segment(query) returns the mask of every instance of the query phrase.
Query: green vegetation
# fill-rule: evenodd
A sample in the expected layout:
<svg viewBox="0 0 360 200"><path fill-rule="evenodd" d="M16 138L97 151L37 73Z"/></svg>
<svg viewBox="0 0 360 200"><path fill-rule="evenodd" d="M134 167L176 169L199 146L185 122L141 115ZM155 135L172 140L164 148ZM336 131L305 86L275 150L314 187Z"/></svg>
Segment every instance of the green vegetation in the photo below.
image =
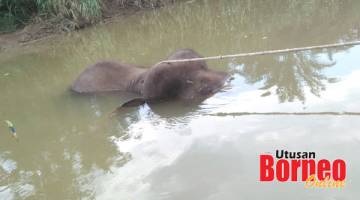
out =
<svg viewBox="0 0 360 200"><path fill-rule="evenodd" d="M0 0L0 32L10 31L14 31L17 27L18 25L23 24L28 20L35 8L34 6L35 6L33 1L15 0Z"/></svg>
<svg viewBox="0 0 360 200"><path fill-rule="evenodd" d="M51 19L60 22L64 23L67 27L74 28L78 28L89 23L93 23L101 17L101 6L99 0L27 0L0 0L0 32L6 32L13 31L20 26L27 24L31 20L35 18L46 19Z"/></svg>
<svg viewBox="0 0 360 200"><path fill-rule="evenodd" d="M0 0L0 33L13 31L20 27L25 25L33 20L47 20L53 24L60 25L63 30L67 31L77 29L93 23L101 19L104 13L109 9L118 9L127 7L148 8L160 7L166 0Z"/></svg>

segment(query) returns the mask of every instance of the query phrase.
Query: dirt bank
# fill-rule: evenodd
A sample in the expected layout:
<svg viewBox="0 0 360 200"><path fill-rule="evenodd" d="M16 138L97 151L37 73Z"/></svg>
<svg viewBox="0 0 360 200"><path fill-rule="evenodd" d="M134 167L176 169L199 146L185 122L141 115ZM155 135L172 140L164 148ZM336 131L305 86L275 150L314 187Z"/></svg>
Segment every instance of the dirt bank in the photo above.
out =
<svg viewBox="0 0 360 200"><path fill-rule="evenodd" d="M24 27L14 32L8 33L0 34L0 53L7 50L15 47L27 45L44 39L62 34L73 31L75 31L94 25L94 23L87 23L85 22L76 28L74 29L69 29L65 26L59 22L53 19L40 19L34 16L34 19L28 24ZM176 0L171 0L167 1L167 4L161 3L162 1L158 3L145 6L133 5L126 5L122 4L126 1L110 0L104 0L102 6L102 15L101 19L95 23L106 23L123 18L136 13L143 12L147 10L154 9L164 6L170 3L174 3Z"/></svg>

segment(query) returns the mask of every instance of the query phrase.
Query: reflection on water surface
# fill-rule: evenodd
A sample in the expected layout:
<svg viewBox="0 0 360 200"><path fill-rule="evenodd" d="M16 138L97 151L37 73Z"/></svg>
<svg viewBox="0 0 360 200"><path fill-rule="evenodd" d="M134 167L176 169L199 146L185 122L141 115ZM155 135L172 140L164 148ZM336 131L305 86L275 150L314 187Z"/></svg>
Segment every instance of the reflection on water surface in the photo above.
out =
<svg viewBox="0 0 360 200"><path fill-rule="evenodd" d="M137 14L115 22L98 26L26 48L17 49L0 55L0 119L13 121L18 131L19 143L12 139L4 123L0 128L0 199L79 199L258 199L355 199L359 194L358 187L360 180L358 156L360 140L358 131L360 119L355 115L269 115L239 115L235 113L268 113L273 112L300 113L335 112L359 112L360 87L359 46L312 51L208 62L213 69L231 72L233 77L229 87L198 105L185 105L179 102L169 102L131 109L111 120L107 114L132 96L75 96L68 92L69 85L85 66L101 59L116 59L149 67L179 48L190 47L206 56L334 43L359 39L360 19L360 3L354 0L336 1L309 0L303 1L231 1L200 0L177 4L171 7ZM321 158L334 159L340 157L348 162L347 186L342 190L304 190L302 183L269 183L263 184L258 181L258 155L265 152L274 152L276 148L297 151L315 151Z"/></svg>

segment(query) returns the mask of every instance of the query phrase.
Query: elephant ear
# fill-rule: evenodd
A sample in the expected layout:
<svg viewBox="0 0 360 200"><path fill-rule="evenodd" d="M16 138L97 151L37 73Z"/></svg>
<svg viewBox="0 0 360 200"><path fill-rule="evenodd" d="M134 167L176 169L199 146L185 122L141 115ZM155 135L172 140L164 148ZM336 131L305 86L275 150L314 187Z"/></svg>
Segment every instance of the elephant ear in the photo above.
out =
<svg viewBox="0 0 360 200"><path fill-rule="evenodd" d="M146 103L145 99L141 98L136 98L131 100L130 100L124 103L120 106L116 108L113 112L110 113L110 117L112 117L116 115L121 112L124 108L134 107L142 105Z"/></svg>

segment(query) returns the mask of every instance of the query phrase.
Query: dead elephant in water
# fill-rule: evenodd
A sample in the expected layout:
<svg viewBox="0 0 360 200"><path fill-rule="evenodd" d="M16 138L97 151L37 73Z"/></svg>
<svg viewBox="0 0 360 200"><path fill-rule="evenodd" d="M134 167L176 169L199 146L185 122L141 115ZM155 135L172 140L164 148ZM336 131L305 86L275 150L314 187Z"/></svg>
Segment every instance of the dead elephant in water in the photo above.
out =
<svg viewBox="0 0 360 200"><path fill-rule="evenodd" d="M228 76L227 72L217 71L209 69L205 61L188 61L172 63L161 62L148 69L136 65L126 64L110 61L102 61L90 66L84 70L74 82L71 88L74 92L84 94L93 94L107 92L115 92L120 91L136 93L142 97L125 102L121 107L125 107L141 105L145 103L151 103L163 100L174 99L178 99L189 102L200 102L214 94L223 87ZM190 49L179 49L166 60L171 60L197 58L202 57L197 53Z"/></svg>

